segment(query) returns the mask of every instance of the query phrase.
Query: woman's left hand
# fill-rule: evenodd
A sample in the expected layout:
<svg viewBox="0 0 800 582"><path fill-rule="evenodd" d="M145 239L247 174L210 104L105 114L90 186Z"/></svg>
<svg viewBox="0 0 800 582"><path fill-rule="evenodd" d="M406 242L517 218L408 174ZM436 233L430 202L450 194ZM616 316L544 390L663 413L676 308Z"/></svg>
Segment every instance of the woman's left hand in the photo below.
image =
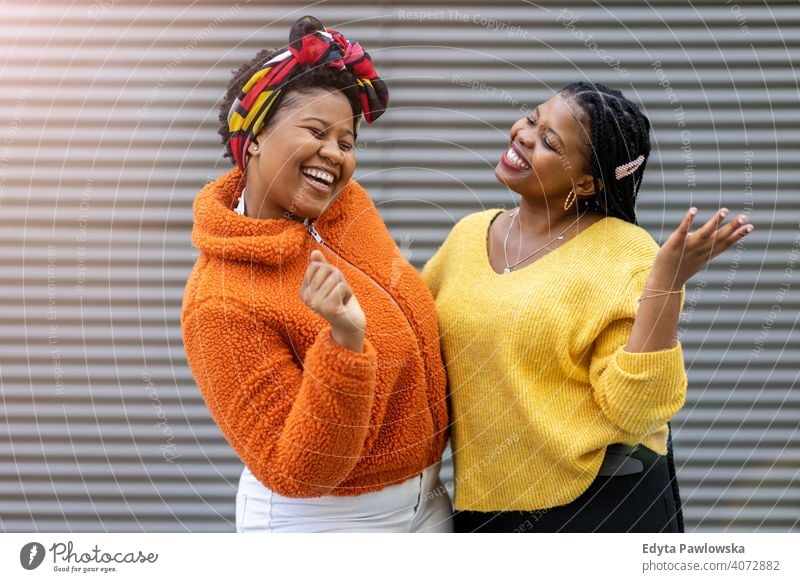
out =
<svg viewBox="0 0 800 582"><path fill-rule="evenodd" d="M680 290L691 277L702 269L706 264L732 246L753 230L753 225L748 224L748 215L742 214L726 224L722 225L723 220L729 213L728 209L722 208L707 222L695 232L690 232L692 224L697 213L697 208L691 208L684 217L681 223L662 246L656 257L651 275L650 285L656 288L667 290Z"/></svg>

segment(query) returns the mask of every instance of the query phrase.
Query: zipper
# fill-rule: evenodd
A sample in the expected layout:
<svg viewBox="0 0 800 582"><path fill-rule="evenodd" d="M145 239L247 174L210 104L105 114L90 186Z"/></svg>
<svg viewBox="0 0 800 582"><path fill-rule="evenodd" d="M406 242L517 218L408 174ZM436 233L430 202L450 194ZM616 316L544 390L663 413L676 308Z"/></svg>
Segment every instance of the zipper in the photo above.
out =
<svg viewBox="0 0 800 582"><path fill-rule="evenodd" d="M327 244L317 230L314 224L310 219L306 218L303 222L310 236L321 246L339 258L372 282L377 287L391 300L398 310L403 315L417 346L419 353L423 353L414 329L407 315L395 298L381 285L373 278L351 262L345 259Z"/></svg>
<svg viewBox="0 0 800 582"><path fill-rule="evenodd" d="M306 218L303 222L309 234L315 242L333 254L352 268L360 273L369 280L389 298L403 316L407 324L421 357L424 359L424 352L420 345L419 340L407 315L398 302L386 289L373 278L351 262L344 258L327 244L317 230L312 220ZM435 432L442 429L437 424L432 411L431 413L431 419ZM426 383L425 395L430 408L430 401ZM422 367L424 373L425 367L424 361Z"/></svg>
<svg viewBox="0 0 800 582"><path fill-rule="evenodd" d="M332 252L333 252L324 242L321 236L316 229L313 222L309 221L311 220L307 218L303 222L307 230L312 238L319 244L323 246Z"/></svg>

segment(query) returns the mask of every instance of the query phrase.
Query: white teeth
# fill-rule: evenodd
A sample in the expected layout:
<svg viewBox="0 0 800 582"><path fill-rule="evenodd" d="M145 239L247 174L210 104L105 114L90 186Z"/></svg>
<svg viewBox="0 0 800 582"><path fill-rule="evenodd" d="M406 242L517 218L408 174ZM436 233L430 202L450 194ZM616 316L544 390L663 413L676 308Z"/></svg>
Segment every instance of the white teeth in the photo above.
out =
<svg viewBox="0 0 800 582"><path fill-rule="evenodd" d="M530 166L519 157L513 147L510 147L506 153L506 157L515 165L521 169L530 169Z"/></svg>
<svg viewBox="0 0 800 582"><path fill-rule="evenodd" d="M302 168L303 173L320 181L330 186L335 180L335 176L331 173L324 170L319 169L315 168Z"/></svg>

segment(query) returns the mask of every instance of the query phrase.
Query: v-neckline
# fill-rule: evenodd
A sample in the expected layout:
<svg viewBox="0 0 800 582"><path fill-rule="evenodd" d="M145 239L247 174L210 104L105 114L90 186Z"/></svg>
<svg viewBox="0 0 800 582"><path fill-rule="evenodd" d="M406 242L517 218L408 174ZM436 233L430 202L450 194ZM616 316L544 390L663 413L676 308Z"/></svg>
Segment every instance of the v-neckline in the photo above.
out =
<svg viewBox="0 0 800 582"><path fill-rule="evenodd" d="M548 252L528 265L518 269L509 271L508 273L495 271L491 263L488 246L491 234L491 228L496 218L506 210L500 209L490 220L485 230L485 235L483 243L483 258L484 264L492 274L498 277L503 277L527 271L554 254L562 250L584 234L588 232L598 224L610 218L606 216L596 221L571 238L567 240L560 246Z"/></svg>

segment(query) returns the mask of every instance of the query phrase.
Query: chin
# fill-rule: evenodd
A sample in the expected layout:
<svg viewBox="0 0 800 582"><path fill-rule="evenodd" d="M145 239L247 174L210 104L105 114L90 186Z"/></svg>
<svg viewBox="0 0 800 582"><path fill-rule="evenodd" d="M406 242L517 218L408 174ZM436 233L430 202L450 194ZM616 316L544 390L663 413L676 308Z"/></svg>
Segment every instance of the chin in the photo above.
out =
<svg viewBox="0 0 800 582"><path fill-rule="evenodd" d="M326 205L322 204L310 203L312 204L305 204L299 205L291 212L295 216L304 219L316 220L318 218L322 215L327 207Z"/></svg>
<svg viewBox="0 0 800 582"><path fill-rule="evenodd" d="M498 181L499 182L515 192L518 192L513 180L509 181L505 175L504 177L503 168L501 167L502 161L495 169L495 176Z"/></svg>
<svg viewBox="0 0 800 582"><path fill-rule="evenodd" d="M338 197L341 194L342 188L340 188L327 195L311 190L304 191L297 202L293 215L305 218L314 219L318 218L326 212Z"/></svg>

